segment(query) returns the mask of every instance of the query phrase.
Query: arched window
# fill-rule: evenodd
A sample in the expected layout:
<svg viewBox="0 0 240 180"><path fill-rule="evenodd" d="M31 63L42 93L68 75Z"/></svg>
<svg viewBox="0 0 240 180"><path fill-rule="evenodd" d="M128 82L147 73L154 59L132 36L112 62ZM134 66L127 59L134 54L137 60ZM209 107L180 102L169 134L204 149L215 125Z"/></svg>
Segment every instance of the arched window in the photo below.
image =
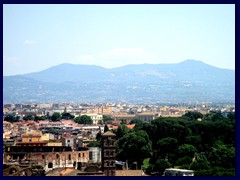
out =
<svg viewBox="0 0 240 180"><path fill-rule="evenodd" d="M48 164L48 168L52 168L53 167L53 163L51 162L49 163Z"/></svg>

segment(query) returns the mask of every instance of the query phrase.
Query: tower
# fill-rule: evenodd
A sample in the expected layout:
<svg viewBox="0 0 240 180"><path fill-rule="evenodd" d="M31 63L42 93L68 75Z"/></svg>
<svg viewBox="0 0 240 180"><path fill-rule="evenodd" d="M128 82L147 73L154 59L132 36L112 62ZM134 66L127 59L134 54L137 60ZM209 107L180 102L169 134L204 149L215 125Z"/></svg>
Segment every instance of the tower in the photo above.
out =
<svg viewBox="0 0 240 180"><path fill-rule="evenodd" d="M101 135L102 137L102 170L106 176L115 176L116 166L115 167L116 153L116 148L115 141L116 135L109 131L108 131Z"/></svg>

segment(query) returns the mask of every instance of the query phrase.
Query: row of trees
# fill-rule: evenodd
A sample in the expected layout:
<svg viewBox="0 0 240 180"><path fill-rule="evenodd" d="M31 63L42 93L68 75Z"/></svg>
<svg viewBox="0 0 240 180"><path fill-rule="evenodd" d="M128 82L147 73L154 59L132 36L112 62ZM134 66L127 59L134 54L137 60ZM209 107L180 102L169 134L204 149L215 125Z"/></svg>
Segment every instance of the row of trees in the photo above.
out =
<svg viewBox="0 0 240 180"><path fill-rule="evenodd" d="M131 164L137 164L138 168L144 168L149 173L158 175L162 175L165 169L171 167L187 169L191 169L195 171L195 175L205 175L214 176L235 175L235 113L229 113L227 117L223 116L220 112L211 112L205 115L198 112L189 112L181 117L161 117L155 120L150 123L138 122L133 129L129 129L124 125L120 125L117 130L112 130L116 135L117 160L123 161L127 161ZM100 137L95 144L96 146L100 146ZM90 146L94 146L93 142Z"/></svg>
<svg viewBox="0 0 240 180"><path fill-rule="evenodd" d="M23 120L30 120L39 121L49 119L52 121L59 121L63 119L71 119L75 121L76 123L83 124L92 124L93 122L90 116L85 115L79 116L75 118L75 116L69 113L65 112L61 113L57 112L54 112L52 116L49 116L48 114L45 116L28 115L23 117ZM14 122L18 122L20 120L20 116L18 116L11 114L9 114L5 116L4 120L12 123ZM100 122L99 122L100 124L102 123Z"/></svg>

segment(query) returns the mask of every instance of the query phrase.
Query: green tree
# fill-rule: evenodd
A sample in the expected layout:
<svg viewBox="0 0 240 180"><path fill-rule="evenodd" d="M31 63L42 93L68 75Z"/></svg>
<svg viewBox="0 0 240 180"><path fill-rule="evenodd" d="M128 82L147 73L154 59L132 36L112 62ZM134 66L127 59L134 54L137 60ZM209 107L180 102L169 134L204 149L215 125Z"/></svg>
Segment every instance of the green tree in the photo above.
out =
<svg viewBox="0 0 240 180"><path fill-rule="evenodd" d="M152 150L152 143L147 134L145 131L139 131L135 132L129 133L124 136L118 140L117 141L117 158L123 161L129 160L127 161L131 162L137 162L138 168L140 168L143 162L143 160L149 157L150 157Z"/></svg>
<svg viewBox="0 0 240 180"><path fill-rule="evenodd" d="M141 123L141 120L139 119L133 119L128 123L130 124L134 124Z"/></svg>
<svg viewBox="0 0 240 180"><path fill-rule="evenodd" d="M205 116L204 114L203 120L208 121L221 121L226 119L221 113L220 111L211 111L211 112L206 114Z"/></svg>
<svg viewBox="0 0 240 180"><path fill-rule="evenodd" d="M186 169L188 169L190 165L192 162L192 158L188 156L186 156L182 157L178 158L178 159L175 164L175 165L180 166L185 166L186 168L186 164L188 168Z"/></svg>
<svg viewBox="0 0 240 180"><path fill-rule="evenodd" d="M207 158L205 154L197 154L195 158L195 159L191 165L190 169L194 170L198 170L209 169L210 167L210 163Z"/></svg>
<svg viewBox="0 0 240 180"><path fill-rule="evenodd" d="M92 141L88 143L87 146L88 147L101 147L100 141Z"/></svg>
<svg viewBox="0 0 240 180"><path fill-rule="evenodd" d="M127 134L130 130L126 125L119 125L116 132L116 139L122 138L123 136Z"/></svg>
<svg viewBox="0 0 240 180"><path fill-rule="evenodd" d="M47 133L55 134L53 135L59 135L59 130L52 128L50 129L49 130L48 128Z"/></svg>
<svg viewBox="0 0 240 180"><path fill-rule="evenodd" d="M105 124L104 129L104 133L108 131L109 131L109 129L107 125L108 124Z"/></svg>
<svg viewBox="0 0 240 180"><path fill-rule="evenodd" d="M172 166L172 165L168 160L162 159L158 159L154 165L153 170L153 171L157 173L157 175L163 175L163 174L165 170L165 169L173 167Z"/></svg>
<svg viewBox="0 0 240 180"><path fill-rule="evenodd" d="M61 114L58 112L54 112L52 116L51 115L51 120L54 121L60 121L61 119Z"/></svg>
<svg viewBox="0 0 240 180"><path fill-rule="evenodd" d="M12 123L14 122L18 122L16 120L16 118L13 114L9 114L5 116L4 120Z"/></svg>
<svg viewBox="0 0 240 180"><path fill-rule="evenodd" d="M121 119L121 124L124 125L122 124L127 124L127 120L125 119Z"/></svg>
<svg viewBox="0 0 240 180"><path fill-rule="evenodd" d="M197 151L196 147L190 144L185 144L181 145L178 149L178 152L180 157L188 156L192 158L193 158L195 154Z"/></svg>
<svg viewBox="0 0 240 180"><path fill-rule="evenodd" d="M25 116L24 115L23 120L34 120L35 118L33 116L29 115Z"/></svg>
<svg viewBox="0 0 240 180"><path fill-rule="evenodd" d="M79 116L74 119L75 122L79 124L93 124L93 122L90 116L84 115L80 116Z"/></svg>
<svg viewBox="0 0 240 180"><path fill-rule="evenodd" d="M113 119L111 117L104 115L103 116L103 121L105 124L109 124L112 123Z"/></svg>
<svg viewBox="0 0 240 180"><path fill-rule="evenodd" d="M36 116L35 115L34 120L37 121L45 120L47 118L44 116Z"/></svg>
<svg viewBox="0 0 240 180"><path fill-rule="evenodd" d="M229 112L227 116L227 118L231 120L235 120L235 112Z"/></svg>
<svg viewBox="0 0 240 180"><path fill-rule="evenodd" d="M217 166L227 168L234 168L235 166L235 148L231 146L230 147L226 145L217 145L214 147L212 147L212 151L210 152L209 159L211 163L212 166Z"/></svg>
<svg viewBox="0 0 240 180"><path fill-rule="evenodd" d="M198 118L202 119L203 117L203 116L200 112L196 111L189 111L182 116L182 117L187 119L190 120L197 120Z"/></svg>
<svg viewBox="0 0 240 180"><path fill-rule="evenodd" d="M168 137L166 138L164 138L158 141L157 144L157 149L160 156L160 157L164 159L167 155L173 153L171 154L176 154L176 150L178 147L178 142L176 138Z"/></svg>
<svg viewBox="0 0 240 180"><path fill-rule="evenodd" d="M75 116L70 113L66 112L63 112L61 115L61 119L74 119Z"/></svg>

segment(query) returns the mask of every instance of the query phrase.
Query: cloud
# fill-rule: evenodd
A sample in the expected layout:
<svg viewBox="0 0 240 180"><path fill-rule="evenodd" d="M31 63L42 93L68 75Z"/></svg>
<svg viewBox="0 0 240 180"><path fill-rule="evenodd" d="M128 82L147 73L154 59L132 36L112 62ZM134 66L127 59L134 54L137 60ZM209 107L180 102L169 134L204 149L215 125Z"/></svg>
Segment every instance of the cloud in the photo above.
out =
<svg viewBox="0 0 240 180"><path fill-rule="evenodd" d="M152 53L145 50L141 48L117 48L111 50L94 55L88 55L80 56L80 58L78 58L78 63L87 64L93 64L109 68L117 67L129 64L140 64L147 63L152 64L156 63L156 56Z"/></svg>
<svg viewBox="0 0 240 180"><path fill-rule="evenodd" d="M31 45L36 44L36 41L32 40L26 40L22 43L26 45Z"/></svg>

